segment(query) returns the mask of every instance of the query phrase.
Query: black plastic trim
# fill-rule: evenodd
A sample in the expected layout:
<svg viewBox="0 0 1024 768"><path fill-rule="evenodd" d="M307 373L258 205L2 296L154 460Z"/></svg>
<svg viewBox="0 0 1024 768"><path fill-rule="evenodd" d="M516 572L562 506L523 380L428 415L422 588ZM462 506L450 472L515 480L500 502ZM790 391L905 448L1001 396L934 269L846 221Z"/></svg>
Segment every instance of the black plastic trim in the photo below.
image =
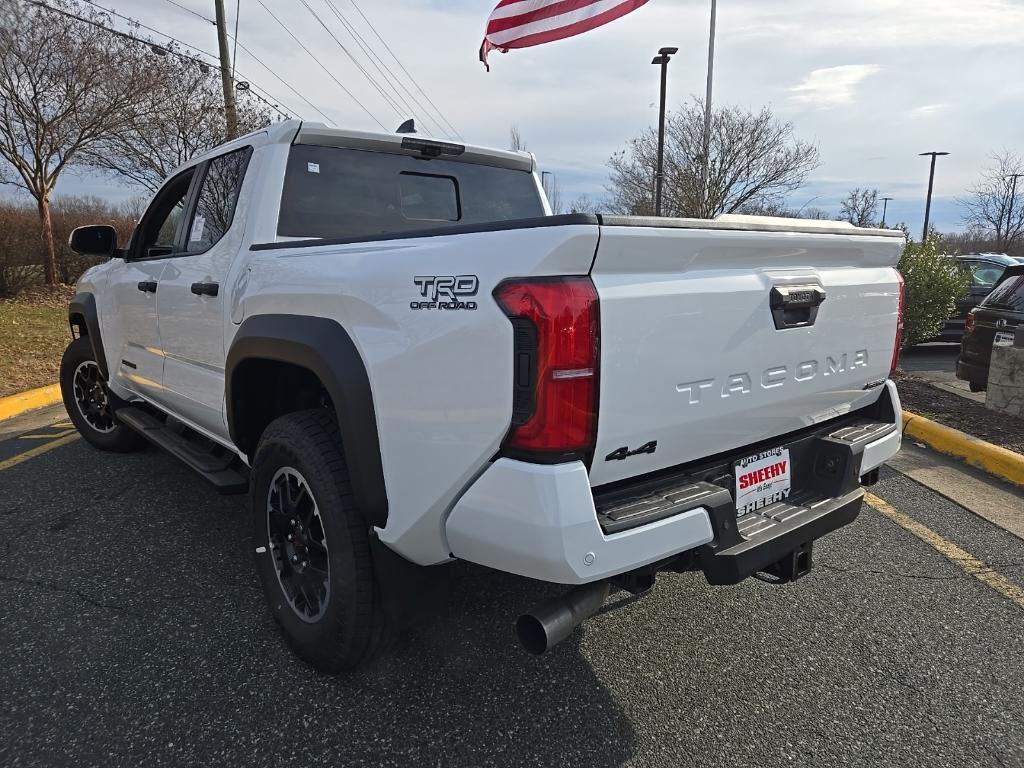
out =
<svg viewBox="0 0 1024 768"><path fill-rule="evenodd" d="M333 320L307 316L269 314L250 317L241 324L228 353L226 364L226 397L229 432L235 445L252 459L256 445L247 443L235 414L234 377L240 363L252 359L278 361L305 368L318 377L331 399L337 416L354 496L358 505L371 524L382 527L387 521L388 505L372 392L364 363L352 339L343 327Z"/></svg>
<svg viewBox="0 0 1024 768"><path fill-rule="evenodd" d="M71 319L77 315L81 316L85 325L94 357L101 374L105 380L109 380L109 374L103 346L95 298L92 293L78 293L70 300L68 312L69 324L74 334L74 324Z"/></svg>
<svg viewBox="0 0 1024 768"><path fill-rule="evenodd" d="M464 234L576 225L588 225L597 226L601 223L599 216L590 214L563 214L563 215L540 217L494 222L458 225L375 235L346 238L312 239L251 244L250 250L254 251L324 246L352 244Z"/></svg>

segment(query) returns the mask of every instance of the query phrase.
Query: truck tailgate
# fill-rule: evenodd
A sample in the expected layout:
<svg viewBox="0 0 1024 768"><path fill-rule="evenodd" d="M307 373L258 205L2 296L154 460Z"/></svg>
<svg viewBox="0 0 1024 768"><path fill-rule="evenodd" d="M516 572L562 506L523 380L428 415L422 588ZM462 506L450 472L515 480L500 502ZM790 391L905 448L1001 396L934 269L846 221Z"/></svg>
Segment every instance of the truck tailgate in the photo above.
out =
<svg viewBox="0 0 1024 768"><path fill-rule="evenodd" d="M601 329L600 394L596 450L590 475L592 485L598 486L751 445L849 412L877 400L892 361L898 313L898 276L894 269L904 240L874 230L841 232L842 225L807 231L681 226L640 226L623 219L603 227L591 275L600 299Z"/></svg>

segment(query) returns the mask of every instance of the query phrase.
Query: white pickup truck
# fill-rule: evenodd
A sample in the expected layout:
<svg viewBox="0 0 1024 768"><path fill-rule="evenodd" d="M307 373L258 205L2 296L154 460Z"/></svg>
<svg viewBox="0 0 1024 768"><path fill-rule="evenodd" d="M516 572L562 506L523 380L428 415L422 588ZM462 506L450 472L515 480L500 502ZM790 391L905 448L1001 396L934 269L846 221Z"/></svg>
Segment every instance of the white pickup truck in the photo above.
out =
<svg viewBox="0 0 1024 768"><path fill-rule="evenodd" d="M141 436L177 455L221 491L250 493L255 561L272 612L293 649L322 671L350 668L375 652L390 614L384 584L395 569L437 565L458 559L572 588L518 620L517 634L528 651L543 652L599 608L612 587L643 593L661 570L701 571L711 584L732 584L753 575L785 583L811 569L811 542L857 517L864 490L901 444L900 403L890 376L902 323L901 233L828 222L730 216L701 220L550 214L531 155L440 142L408 134L370 134L290 121L230 142L188 163L163 184L123 250L108 226L82 227L70 236L76 252L112 257L83 275L68 313L74 338L62 361L61 382L67 411L85 438L99 449L135 449Z"/></svg>

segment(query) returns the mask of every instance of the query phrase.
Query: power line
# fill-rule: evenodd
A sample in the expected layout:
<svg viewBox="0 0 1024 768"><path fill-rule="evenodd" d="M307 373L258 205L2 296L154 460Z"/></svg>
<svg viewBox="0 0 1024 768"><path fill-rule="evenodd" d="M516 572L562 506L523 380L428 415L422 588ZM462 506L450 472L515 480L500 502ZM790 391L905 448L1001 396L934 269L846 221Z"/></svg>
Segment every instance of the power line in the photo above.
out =
<svg viewBox="0 0 1024 768"><path fill-rule="evenodd" d="M256 0L276 22L328 75L363 111L372 118L382 130L386 129L381 121L346 88L334 75L295 35L267 6L262 0Z"/></svg>
<svg viewBox="0 0 1024 768"><path fill-rule="evenodd" d="M219 68L216 64L212 65L207 62L192 55L157 45L155 41L145 39L111 28L92 19L88 19L49 5L38 0L27 0L30 4L103 30L109 33L154 49L158 48L165 53L193 62L203 67L213 66ZM262 101L285 117L293 117L289 113L268 99L254 92L253 96ZM172 37L164 35L174 42L204 53L201 49L195 48ZM162 35L164 34L143 25L132 19L127 19L139 26ZM108 10L89 0L85 1L104 11ZM263 91L272 100L272 95Z"/></svg>
<svg viewBox="0 0 1024 768"><path fill-rule="evenodd" d="M234 45L234 49L232 55L232 80L234 80L234 76L237 60L238 34L240 15L240 4L241 0L236 0L236 5L235 28L233 37Z"/></svg>
<svg viewBox="0 0 1024 768"><path fill-rule="evenodd" d="M133 18L101 5L93 0L81 0L98 9L155 34L159 35L180 45L198 52L214 60L215 63L211 64L196 57L173 51L168 51L180 57L191 60L203 66L212 66L220 70L219 57L197 46L185 42L152 27L146 25ZM262 92L266 98L262 97L259 92L252 92L255 97L273 108L281 115L289 118L293 116L273 102L279 100L267 91L239 73L249 84L251 89ZM151 46L152 41L146 41L136 38L132 38ZM125 34L118 31L103 27L117 34ZM186 10L190 10L177 3L171 3ZM205 17L193 12L193 14L208 21ZM232 83L234 78L232 73Z"/></svg>
<svg viewBox="0 0 1024 768"><path fill-rule="evenodd" d="M192 9L174 0L164 0L168 3L177 7L182 10L213 25L216 25L215 20L206 17Z"/></svg>
<svg viewBox="0 0 1024 768"><path fill-rule="evenodd" d="M461 138L457 130L428 96L424 90L402 63L388 44L363 12L355 0L350 0L357 11L375 35L398 65L427 101L455 134Z"/></svg>
<svg viewBox="0 0 1024 768"><path fill-rule="evenodd" d="M337 38L320 17L305 0L299 0L302 4L310 13L314 18L328 33L335 42L355 65L368 81L375 88L397 115L401 116L401 112L397 104L383 89L380 85L366 70L341 41Z"/></svg>
<svg viewBox="0 0 1024 768"><path fill-rule="evenodd" d="M450 137L449 133L405 85L401 80L380 57L367 42L355 27L341 12L331 0L324 0L326 5L354 39L364 53L405 107L412 115L418 112L431 121L445 137ZM398 90L396 83L416 105L418 109L414 109Z"/></svg>
<svg viewBox="0 0 1024 768"><path fill-rule="evenodd" d="M243 44L239 43L237 34L238 26L238 7L236 7L236 27L235 34L231 36L237 51L239 47L246 53L258 64L262 67L297 97L331 124L336 125L333 120L287 81L283 78L272 68L265 63L255 54ZM209 18L173 0L166 0L166 2L178 7L199 18L215 26L216 24L215 20ZM237 70L236 63L237 56L235 54L232 66L233 70ZM207 53L207 55L213 58L212 54ZM253 84L249 81L252 86L259 88ZM240 6L240 1L235 5ZM196 47L195 50L201 50Z"/></svg>
<svg viewBox="0 0 1024 768"><path fill-rule="evenodd" d="M285 80L266 64L249 49L243 44L239 43L235 40L239 48L240 48L279 81L312 109L333 125L337 124L327 115L293 87L290 83Z"/></svg>

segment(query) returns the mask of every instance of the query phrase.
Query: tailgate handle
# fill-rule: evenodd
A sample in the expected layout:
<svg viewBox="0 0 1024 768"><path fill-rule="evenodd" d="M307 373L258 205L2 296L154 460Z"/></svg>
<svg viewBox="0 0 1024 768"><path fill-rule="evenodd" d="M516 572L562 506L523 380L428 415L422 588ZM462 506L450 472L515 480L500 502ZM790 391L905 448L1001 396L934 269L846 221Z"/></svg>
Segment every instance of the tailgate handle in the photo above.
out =
<svg viewBox="0 0 1024 768"><path fill-rule="evenodd" d="M826 292L819 284L799 285L776 286L772 288L770 296L770 306L776 329L786 329L808 327L814 324L820 306L826 298Z"/></svg>

